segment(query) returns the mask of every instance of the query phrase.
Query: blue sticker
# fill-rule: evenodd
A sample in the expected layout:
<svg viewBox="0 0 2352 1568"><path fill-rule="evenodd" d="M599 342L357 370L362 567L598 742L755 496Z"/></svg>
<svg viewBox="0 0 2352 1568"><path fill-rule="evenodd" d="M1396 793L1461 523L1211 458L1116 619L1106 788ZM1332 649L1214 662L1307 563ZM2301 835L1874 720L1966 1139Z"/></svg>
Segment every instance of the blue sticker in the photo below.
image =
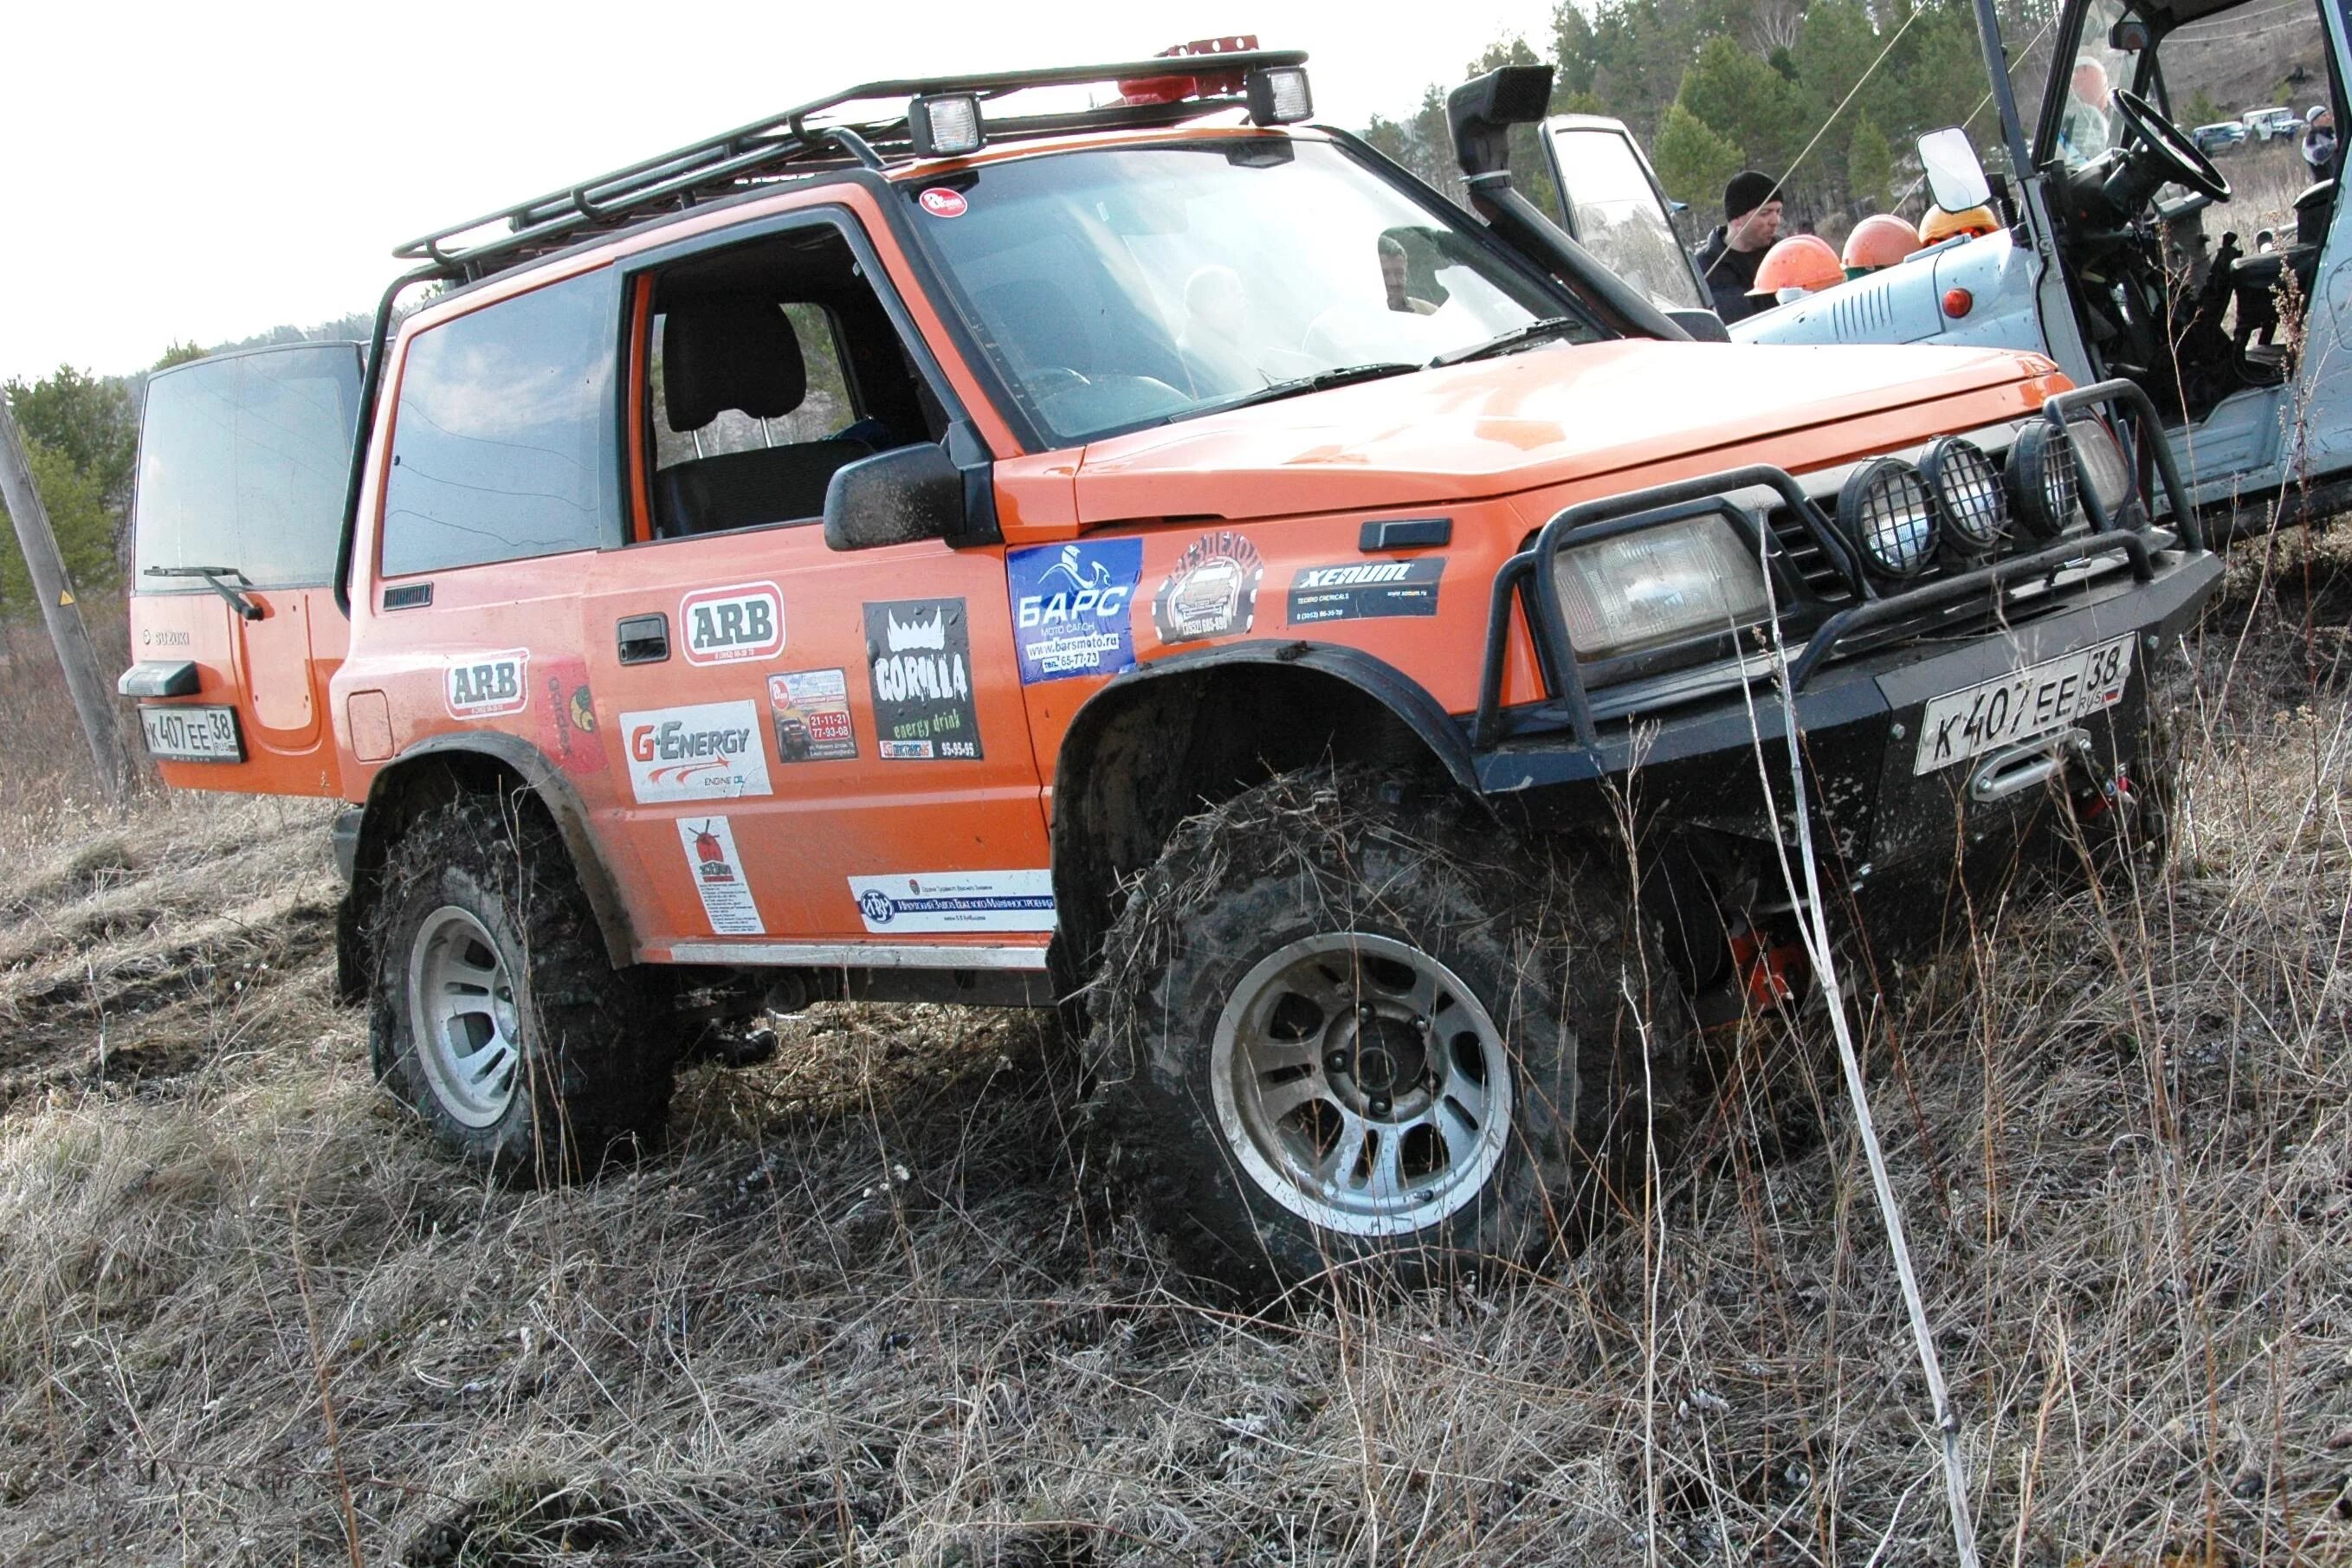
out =
<svg viewBox="0 0 2352 1568"><path fill-rule="evenodd" d="M1142 542L1138 538L1118 538L1033 548L1009 552L1007 559L1015 639L1023 685L1076 677L1115 674L1136 666L1129 613L1142 567Z"/></svg>

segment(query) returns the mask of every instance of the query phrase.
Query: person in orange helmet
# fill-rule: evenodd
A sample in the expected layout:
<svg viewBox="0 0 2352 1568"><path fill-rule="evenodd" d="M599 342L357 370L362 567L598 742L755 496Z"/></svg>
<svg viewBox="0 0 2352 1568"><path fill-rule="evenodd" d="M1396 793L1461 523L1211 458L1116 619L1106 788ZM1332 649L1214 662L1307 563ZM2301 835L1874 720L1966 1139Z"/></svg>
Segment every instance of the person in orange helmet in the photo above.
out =
<svg viewBox="0 0 2352 1568"><path fill-rule="evenodd" d="M1981 205L1955 214L1931 204L1921 221L1919 234L1922 246L1934 246L1958 235L1979 236L1991 234L2000 227L1999 220L1990 207Z"/></svg>
<svg viewBox="0 0 2352 1568"><path fill-rule="evenodd" d="M1759 308L1769 308L1775 304L1785 304L1844 282L1845 274L1837 253L1817 235L1803 234L1780 240L1765 255L1749 294L1764 298Z"/></svg>
<svg viewBox="0 0 2352 1568"><path fill-rule="evenodd" d="M1845 276L1850 279L1899 263L1921 246L1920 234L1907 221L1893 214L1878 214L1863 218L1847 238L1841 259Z"/></svg>

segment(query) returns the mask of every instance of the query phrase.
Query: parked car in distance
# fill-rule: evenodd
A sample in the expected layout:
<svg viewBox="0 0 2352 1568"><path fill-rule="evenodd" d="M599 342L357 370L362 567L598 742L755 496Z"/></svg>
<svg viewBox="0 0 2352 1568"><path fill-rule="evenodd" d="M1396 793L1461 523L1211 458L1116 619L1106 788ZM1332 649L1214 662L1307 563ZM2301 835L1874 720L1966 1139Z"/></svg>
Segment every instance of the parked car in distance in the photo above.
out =
<svg viewBox="0 0 2352 1568"><path fill-rule="evenodd" d="M2245 132L2266 142L2280 137L2298 134L2305 128L2305 121L2290 109L2283 107L2272 107L2246 111L2241 118Z"/></svg>
<svg viewBox="0 0 2352 1568"><path fill-rule="evenodd" d="M2198 150L2210 156L2238 149L2246 141L2249 132L2247 126L2238 121L2223 121L2195 128L2191 133L2191 139Z"/></svg>

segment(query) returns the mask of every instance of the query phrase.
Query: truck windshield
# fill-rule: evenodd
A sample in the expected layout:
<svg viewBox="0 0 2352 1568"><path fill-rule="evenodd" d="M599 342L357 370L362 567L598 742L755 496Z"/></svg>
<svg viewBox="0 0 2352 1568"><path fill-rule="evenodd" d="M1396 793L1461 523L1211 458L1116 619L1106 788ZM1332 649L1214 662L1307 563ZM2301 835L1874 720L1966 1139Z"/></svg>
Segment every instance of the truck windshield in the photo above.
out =
<svg viewBox="0 0 2352 1568"><path fill-rule="evenodd" d="M1570 308L1567 298L1511 267L1475 240L1328 143L1269 136L1170 146L1082 151L1001 162L908 188L915 225L983 353L1042 432L1060 445L1211 410L1266 388L1369 365L1416 365ZM1572 324L1570 341L1599 338L1599 329Z"/></svg>

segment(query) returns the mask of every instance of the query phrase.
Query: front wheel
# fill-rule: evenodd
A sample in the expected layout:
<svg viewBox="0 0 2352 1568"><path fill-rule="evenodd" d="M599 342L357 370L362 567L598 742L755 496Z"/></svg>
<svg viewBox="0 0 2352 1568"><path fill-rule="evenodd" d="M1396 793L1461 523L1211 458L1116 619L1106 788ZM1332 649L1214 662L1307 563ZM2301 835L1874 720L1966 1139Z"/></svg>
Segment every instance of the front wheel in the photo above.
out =
<svg viewBox="0 0 2352 1568"><path fill-rule="evenodd" d="M1098 1123L1109 1131L1120 1170L1188 1266L1248 1289L1303 1280L1340 1263L1380 1262L1415 1284L1461 1266L1523 1260L1612 1207L1637 1205L1648 1156L1668 1170L1680 1140L1679 1105L1694 1034L1686 1002L1619 877L1597 858L1556 842L1512 834L1447 795L1417 801L1366 774L1285 775L1181 826L1134 891L1107 945L1097 1028L1087 1046Z"/></svg>

